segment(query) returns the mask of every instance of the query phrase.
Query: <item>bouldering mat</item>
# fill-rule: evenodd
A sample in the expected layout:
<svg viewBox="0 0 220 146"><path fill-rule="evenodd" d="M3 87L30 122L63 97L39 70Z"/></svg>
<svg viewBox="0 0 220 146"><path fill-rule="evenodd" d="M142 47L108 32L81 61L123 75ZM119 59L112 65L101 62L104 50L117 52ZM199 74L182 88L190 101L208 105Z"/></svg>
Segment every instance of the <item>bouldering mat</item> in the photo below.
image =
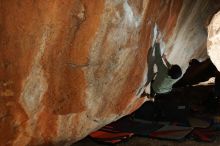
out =
<svg viewBox="0 0 220 146"><path fill-rule="evenodd" d="M174 125L166 125L161 128L155 131L150 134L150 137L155 138L163 139L172 140L184 140L184 138L194 129L191 127L176 126Z"/></svg>

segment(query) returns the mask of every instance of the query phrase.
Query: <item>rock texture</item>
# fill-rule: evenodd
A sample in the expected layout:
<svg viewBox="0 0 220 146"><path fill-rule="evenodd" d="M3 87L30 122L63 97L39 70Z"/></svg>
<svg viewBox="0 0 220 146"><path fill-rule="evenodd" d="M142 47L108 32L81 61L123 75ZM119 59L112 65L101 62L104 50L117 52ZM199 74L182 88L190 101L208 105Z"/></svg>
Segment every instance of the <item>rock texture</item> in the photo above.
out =
<svg viewBox="0 0 220 146"><path fill-rule="evenodd" d="M212 20L208 27L208 40L207 45L208 53L212 61L220 72L220 34L219 29L220 31L220 12L218 12L212 19Z"/></svg>
<svg viewBox="0 0 220 146"><path fill-rule="evenodd" d="M179 64L185 71L191 58L203 59L207 58L206 45L207 32L205 27L210 19L219 8L219 0L119 0L21 0L0 0L0 78L0 146L15 146L68 145L84 137L92 131L137 109L146 100L139 97L145 83L150 81L152 77L152 69L151 62L153 57L148 51L156 39L160 39L162 49L167 54L169 62Z"/></svg>

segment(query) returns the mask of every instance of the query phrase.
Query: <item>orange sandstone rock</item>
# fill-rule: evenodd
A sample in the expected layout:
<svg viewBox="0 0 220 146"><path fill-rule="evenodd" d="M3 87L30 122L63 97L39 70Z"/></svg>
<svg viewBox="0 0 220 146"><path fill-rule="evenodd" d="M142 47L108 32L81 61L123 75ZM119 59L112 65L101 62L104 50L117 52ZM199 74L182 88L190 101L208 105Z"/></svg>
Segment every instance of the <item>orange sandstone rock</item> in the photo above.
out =
<svg viewBox="0 0 220 146"><path fill-rule="evenodd" d="M170 62L180 64L185 71L191 57L203 59L207 57L205 45L207 34L204 25L219 7L219 1L215 0L204 1L178 0L124 0L118 1L112 0L9 0L1 0L0 25L0 128L0 145L4 146L45 145L68 145L81 139L93 131L133 111L146 100L139 97L145 83L150 81L152 77L149 66L150 62L148 51L159 35L162 48L167 55Z"/></svg>

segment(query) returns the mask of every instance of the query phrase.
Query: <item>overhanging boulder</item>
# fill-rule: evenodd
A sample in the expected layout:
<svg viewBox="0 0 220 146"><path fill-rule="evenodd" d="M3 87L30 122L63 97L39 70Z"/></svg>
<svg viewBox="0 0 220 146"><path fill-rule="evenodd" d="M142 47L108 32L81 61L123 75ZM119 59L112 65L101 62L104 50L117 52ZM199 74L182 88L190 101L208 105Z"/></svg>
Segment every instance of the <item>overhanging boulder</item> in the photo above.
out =
<svg viewBox="0 0 220 146"><path fill-rule="evenodd" d="M150 62L148 52L155 40L156 36L160 36L160 43L170 62L178 64L185 70L190 59L195 58L202 60L207 58L206 45L207 34L205 26L208 21L219 8L219 0L170 0L166 1L160 0L70 0L60 1L8 0L1 0L0 35L0 115L0 144L5 145L23 146L28 145L69 145L73 142L81 139L91 132L135 110L144 102L145 98L139 97L145 83L151 81Z"/></svg>
<svg viewBox="0 0 220 146"><path fill-rule="evenodd" d="M212 19L212 20L208 27L208 38L207 45L208 53L212 61L215 65L217 68L219 72L220 70L220 12L218 12Z"/></svg>

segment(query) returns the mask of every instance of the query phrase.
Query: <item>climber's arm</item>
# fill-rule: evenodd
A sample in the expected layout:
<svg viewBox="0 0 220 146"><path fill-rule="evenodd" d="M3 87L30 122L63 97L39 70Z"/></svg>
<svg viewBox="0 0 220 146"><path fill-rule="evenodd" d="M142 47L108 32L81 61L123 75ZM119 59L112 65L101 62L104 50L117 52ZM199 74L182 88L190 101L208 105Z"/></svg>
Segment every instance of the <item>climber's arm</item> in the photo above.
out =
<svg viewBox="0 0 220 146"><path fill-rule="evenodd" d="M160 44L159 43L155 43L154 48L155 48L155 52L156 64L158 67L158 68L161 67L166 67L167 69L167 67L164 63L161 55Z"/></svg>
<svg viewBox="0 0 220 146"><path fill-rule="evenodd" d="M168 69L169 68L172 66L168 61L166 58L166 55L164 53L162 57Z"/></svg>

